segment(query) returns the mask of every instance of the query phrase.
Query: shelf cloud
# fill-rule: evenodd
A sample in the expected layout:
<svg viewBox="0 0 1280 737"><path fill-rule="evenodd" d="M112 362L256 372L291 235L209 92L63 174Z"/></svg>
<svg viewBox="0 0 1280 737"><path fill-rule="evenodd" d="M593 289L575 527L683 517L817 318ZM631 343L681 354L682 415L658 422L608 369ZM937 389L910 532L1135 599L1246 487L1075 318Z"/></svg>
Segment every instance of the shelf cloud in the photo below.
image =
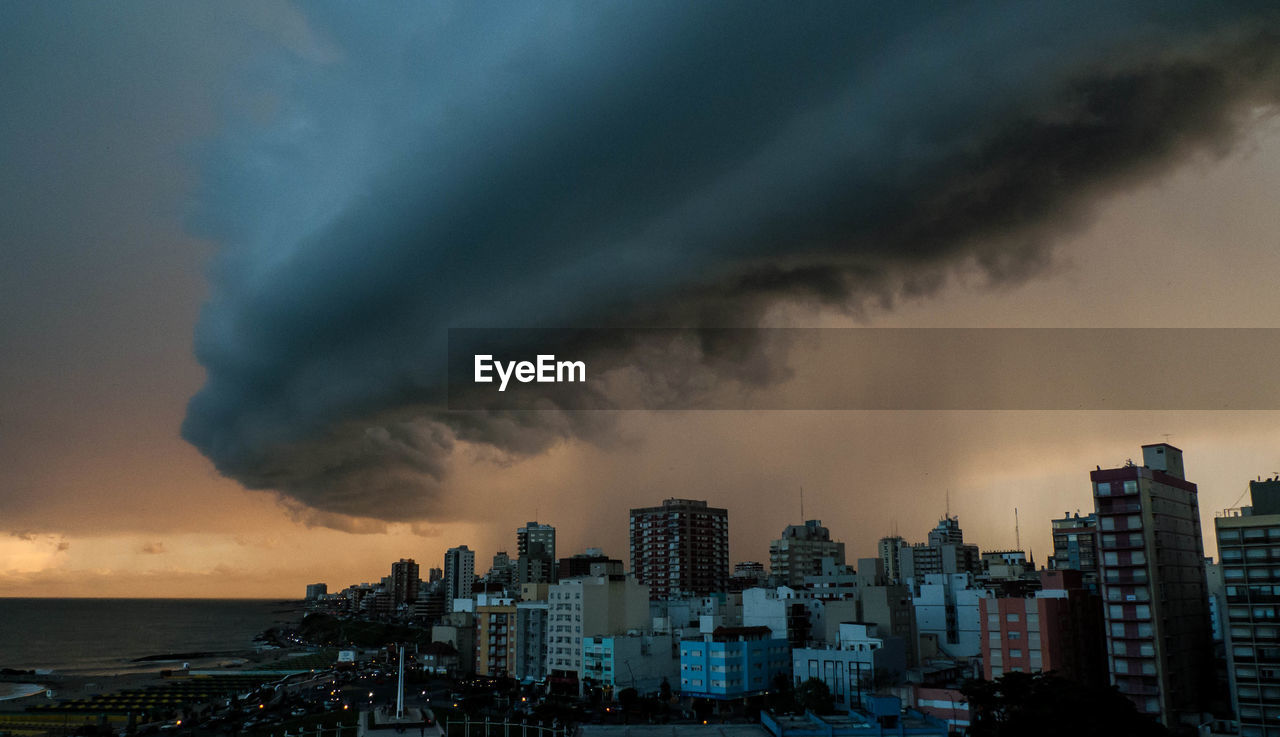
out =
<svg viewBox="0 0 1280 737"><path fill-rule="evenodd" d="M979 266L993 282L1021 280L1044 269L1056 237L1087 222L1092 205L1197 153L1223 154L1254 118L1271 112L1280 94L1280 15L1267 3L1097 3L866 4L682 3L528 5L464 3L388 8L306 6L304 25L275 51L250 59L223 132L200 152L201 192L190 228L220 245L194 343L207 383L189 403L182 433L226 475L250 488L276 491L299 520L368 532L383 522L432 519L450 488L449 462L463 443L517 457L542 452L561 441L606 436L607 415L571 412L448 412L444 407L446 331L451 327L754 326L778 303L803 302L850 310L936 289L952 269ZM710 376L754 385L783 380L775 361L743 362L740 346L707 345L674 373L647 379L677 393L701 391ZM577 346L608 364L614 345Z"/></svg>

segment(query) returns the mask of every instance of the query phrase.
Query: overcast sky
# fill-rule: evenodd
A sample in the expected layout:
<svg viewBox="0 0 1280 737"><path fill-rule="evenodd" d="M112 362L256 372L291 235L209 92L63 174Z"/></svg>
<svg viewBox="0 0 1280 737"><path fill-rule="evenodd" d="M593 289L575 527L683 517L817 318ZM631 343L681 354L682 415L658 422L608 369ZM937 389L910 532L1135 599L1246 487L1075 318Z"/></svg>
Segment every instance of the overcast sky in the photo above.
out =
<svg viewBox="0 0 1280 737"><path fill-rule="evenodd" d="M483 571L495 550L514 550L514 528L532 519L558 526L562 555L593 545L625 559L626 509L676 495L729 508L732 560L761 560L784 525L817 517L859 557L890 531L921 541L949 503L969 538L986 549L1014 547L1016 505L1024 544L1044 563L1050 516L1091 507L1087 471L1140 457L1140 444L1167 440L1182 448L1209 536L1214 511L1238 504L1248 479L1280 473L1280 419L1275 412L629 412L590 421L558 413L516 419L450 415L436 404L443 329L622 322L847 326L1270 327L1280 324L1280 135L1275 14L1247 3L1074 5L1070 15L1040 3L980 4L939 14L906 4L891 13L829 5L621 4L341 6L50 3L6 6L0 26L0 523L0 596L294 596L314 580L336 587L380 578L400 556L438 567L447 546L470 544ZM802 350L785 357L806 392L841 375Z"/></svg>

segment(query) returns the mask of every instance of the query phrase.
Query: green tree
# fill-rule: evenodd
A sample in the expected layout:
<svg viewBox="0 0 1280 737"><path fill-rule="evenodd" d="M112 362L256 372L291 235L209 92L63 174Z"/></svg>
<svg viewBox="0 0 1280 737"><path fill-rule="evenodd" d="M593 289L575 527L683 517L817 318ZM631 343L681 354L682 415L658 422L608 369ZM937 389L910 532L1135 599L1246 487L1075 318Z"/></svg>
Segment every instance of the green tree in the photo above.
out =
<svg viewBox="0 0 1280 737"><path fill-rule="evenodd" d="M1016 672L1007 674L993 681L977 680L967 682L961 689L968 701L971 714L970 737L1019 737L1033 734L1039 737L1077 737L1084 735L1139 737L1165 737L1170 733L1154 720L1137 712L1131 701L1112 686L1090 686L1066 679L1052 673L1030 674Z"/></svg>
<svg viewBox="0 0 1280 737"><path fill-rule="evenodd" d="M795 698L801 707L817 714L827 714L834 711L835 701L828 686L822 681L816 678L810 678L795 688Z"/></svg>

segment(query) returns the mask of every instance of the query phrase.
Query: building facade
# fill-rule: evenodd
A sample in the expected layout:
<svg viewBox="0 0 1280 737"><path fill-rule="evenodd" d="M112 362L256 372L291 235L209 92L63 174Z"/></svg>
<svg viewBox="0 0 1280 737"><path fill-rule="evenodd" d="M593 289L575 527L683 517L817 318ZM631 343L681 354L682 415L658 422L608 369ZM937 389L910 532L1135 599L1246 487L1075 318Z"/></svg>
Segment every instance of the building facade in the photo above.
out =
<svg viewBox="0 0 1280 737"><path fill-rule="evenodd" d="M1240 726L1240 737L1280 737L1280 479L1250 481L1251 506L1228 511L1227 516L1214 519L1225 592L1225 634L1233 707Z"/></svg>
<svg viewBox="0 0 1280 737"><path fill-rule="evenodd" d="M675 691L679 675L679 660L675 642L670 634L632 633L622 635L600 636L584 638L583 677L606 690L616 699L619 691L633 687L641 696L659 693L663 680Z"/></svg>
<svg viewBox="0 0 1280 737"><path fill-rule="evenodd" d="M1203 563L1203 546L1196 485L1185 480L1181 450L1166 443L1143 446L1143 466L1131 463L1119 468L1091 471L1099 533L1100 575L1104 595L1111 682L1134 703L1139 711L1157 718L1170 728L1199 722L1204 696L1211 691L1205 675L1212 674L1210 624L1207 587Z"/></svg>
<svg viewBox="0 0 1280 737"><path fill-rule="evenodd" d="M828 528L822 526L820 520L808 520L802 525L789 525L782 532L780 538L770 543L770 572L780 585L795 586L803 585L806 577L821 574L824 558L829 558L838 566L845 566L845 546L843 542L832 540Z"/></svg>
<svg viewBox="0 0 1280 737"><path fill-rule="evenodd" d="M519 583L553 583L556 577L556 529L552 526L532 521L517 529L517 550L518 554L517 577Z"/></svg>
<svg viewBox="0 0 1280 737"><path fill-rule="evenodd" d="M767 627L720 627L698 639L685 639L680 644L680 692L687 697L723 700L737 699L759 694L772 687L773 680L779 676L790 679L791 649L787 640L774 638Z"/></svg>
<svg viewBox="0 0 1280 737"><path fill-rule="evenodd" d="M401 559L392 565L388 592L393 607L397 608L403 605L413 605L418 598L420 581L419 576L419 565L412 559Z"/></svg>
<svg viewBox="0 0 1280 737"><path fill-rule="evenodd" d="M1085 588L1081 571L1069 570L1041 570L1041 589L1022 596L1004 596L980 600L982 654L985 679L992 680L1010 672L1032 673L1053 671L1078 682L1102 685L1108 683L1101 597Z"/></svg>
<svg viewBox="0 0 1280 737"><path fill-rule="evenodd" d="M494 677L515 677L518 646L516 619L517 608L510 599L478 606L475 611L476 675Z"/></svg>
<svg viewBox="0 0 1280 737"><path fill-rule="evenodd" d="M1082 517L1077 511L1074 515L1066 514L1061 518L1052 520L1053 555L1049 559L1049 568L1057 570L1076 570L1082 572L1084 585L1097 591L1098 582L1097 533L1097 516L1094 512Z"/></svg>
<svg viewBox="0 0 1280 737"><path fill-rule="evenodd" d="M618 575L607 576L574 578L551 585L548 592L549 615L547 641L547 672L552 675L581 680L584 638L645 630L650 625L648 588L629 577Z"/></svg>
<svg viewBox="0 0 1280 737"><path fill-rule="evenodd" d="M879 689L898 684L905 675L907 663L905 642L899 637L881 636L876 625L862 622L844 622L839 624L839 635L836 644L824 647L795 648L792 652L792 669L793 683L797 686L809 679L818 679L826 684L838 705L846 707L862 706L865 697L873 694Z"/></svg>
<svg viewBox="0 0 1280 737"><path fill-rule="evenodd" d="M475 577L475 554L464 545L446 550L444 565L445 606L448 611L453 611L453 603L455 599L466 599L472 596Z"/></svg>
<svg viewBox="0 0 1280 737"><path fill-rule="evenodd" d="M640 582L649 586L650 596L656 600L682 595L700 596L725 591L729 575L728 510L708 506L704 500L666 499L660 507L639 508L630 510L630 551L632 571Z"/></svg>

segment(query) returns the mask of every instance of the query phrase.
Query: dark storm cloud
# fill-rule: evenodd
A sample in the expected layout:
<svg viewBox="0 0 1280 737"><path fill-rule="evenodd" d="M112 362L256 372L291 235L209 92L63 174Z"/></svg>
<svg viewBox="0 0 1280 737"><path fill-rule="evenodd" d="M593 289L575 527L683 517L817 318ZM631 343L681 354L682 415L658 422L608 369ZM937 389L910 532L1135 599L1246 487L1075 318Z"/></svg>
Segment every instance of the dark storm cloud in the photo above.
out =
<svg viewBox="0 0 1280 737"><path fill-rule="evenodd" d="M1090 3L1072 5L1018 2L954 6L697 3L412 6L378 15L363 7L311 9L312 54L282 53L252 62L224 137L208 147L197 228L224 245L195 340L208 383L191 402L182 432L226 474L253 488L278 490L303 518L334 526L346 515L387 520L429 517L460 439L517 455L540 452L563 438L598 437L606 420L590 413L464 414L442 412L446 328L642 324L706 326L752 325L777 301L803 300L845 307L933 290L951 267L977 263L995 280L1020 279L1042 267L1053 235L1079 223L1096 197L1198 151L1222 151L1256 107L1274 104L1277 93L1276 14L1249 4ZM750 385L778 379L773 361L742 361L754 348L704 344L674 376L642 370L645 391L698 392L722 374ZM610 346L577 346L608 362Z"/></svg>

